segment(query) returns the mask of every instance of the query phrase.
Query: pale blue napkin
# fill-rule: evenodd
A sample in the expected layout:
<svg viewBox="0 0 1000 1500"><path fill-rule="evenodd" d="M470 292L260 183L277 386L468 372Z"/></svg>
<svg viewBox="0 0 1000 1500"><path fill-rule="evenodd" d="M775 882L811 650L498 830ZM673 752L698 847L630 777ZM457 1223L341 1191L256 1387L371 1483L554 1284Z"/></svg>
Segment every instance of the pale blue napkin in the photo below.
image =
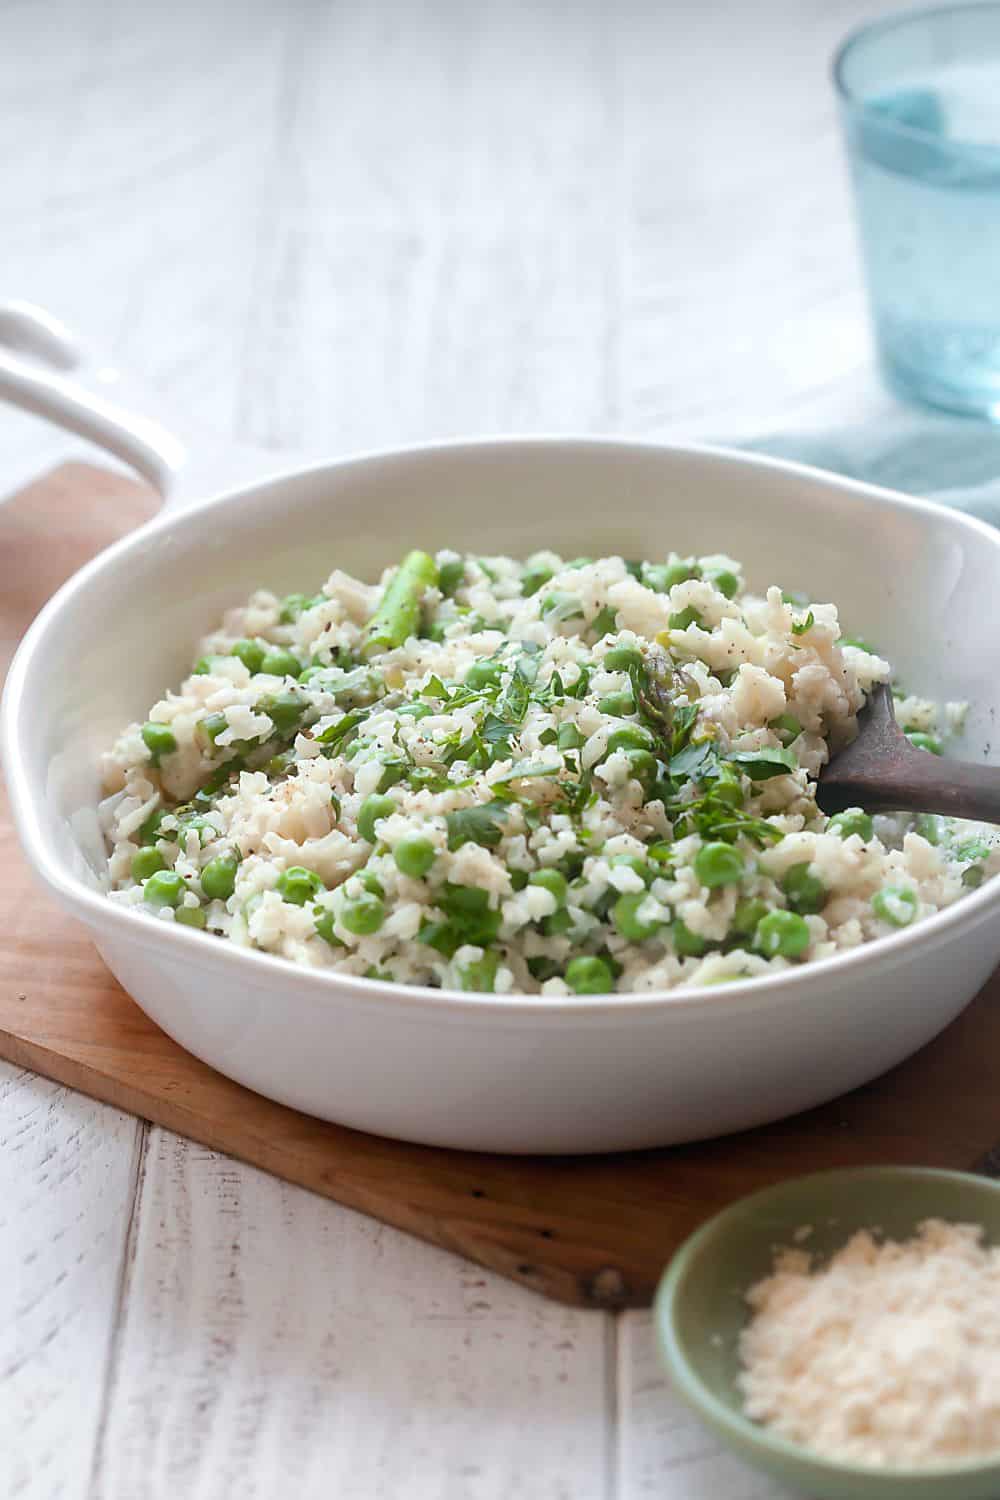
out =
<svg viewBox="0 0 1000 1500"><path fill-rule="evenodd" d="M898 408L873 423L822 432L777 432L740 444L751 450L789 458L934 500L944 505L956 507L1000 526L1000 429L978 422Z"/></svg>

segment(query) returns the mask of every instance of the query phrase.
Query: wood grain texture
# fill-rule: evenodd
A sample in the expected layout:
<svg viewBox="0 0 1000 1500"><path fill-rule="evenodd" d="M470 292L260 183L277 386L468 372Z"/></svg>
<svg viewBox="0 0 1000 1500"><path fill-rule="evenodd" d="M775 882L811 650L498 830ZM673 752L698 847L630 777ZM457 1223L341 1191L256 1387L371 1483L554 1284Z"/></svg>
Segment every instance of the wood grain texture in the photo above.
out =
<svg viewBox="0 0 1000 1500"><path fill-rule="evenodd" d="M121 1294L128 1227L134 1212L144 1126L129 1116L6 1063L0 1065L0 1494L21 1500L82 1500L88 1493ZM125 534L155 509L156 500L132 481L90 469L66 467L0 508L0 556L3 560L3 603L0 609L0 678L13 645L34 614L65 578L104 545ZM0 995L16 1007L39 968L48 962L57 932L67 931L63 973L70 988L101 981L102 966L91 948L37 892L17 851L0 787L0 869L18 868L18 878L2 892L4 942L0 950ZM78 485L89 481L90 505L80 507Z"/></svg>
<svg viewBox="0 0 1000 1500"><path fill-rule="evenodd" d="M0 1065L0 1493L8 1500L86 1500L94 1456L112 1344L119 1311L125 1244L134 1203L143 1127L127 1115L5 1063Z"/></svg>
<svg viewBox="0 0 1000 1500"><path fill-rule="evenodd" d="M789 1492L752 1470L724 1451L688 1407L675 1397L658 1356L651 1314L631 1311L619 1319L619 1409L617 1465L618 1493L633 1500L660 1500L664 1496L683 1496L683 1500L789 1500Z"/></svg>
<svg viewBox="0 0 1000 1500"><path fill-rule="evenodd" d="M130 1271L97 1489L102 1500L184 1496L186 1500L293 1495L299 1500L383 1500L406 1494L477 1500L604 1500L608 1465L608 1320L599 1315L552 1308L493 1275L435 1252L239 1164L154 1130L149 1151L143 1212Z"/></svg>

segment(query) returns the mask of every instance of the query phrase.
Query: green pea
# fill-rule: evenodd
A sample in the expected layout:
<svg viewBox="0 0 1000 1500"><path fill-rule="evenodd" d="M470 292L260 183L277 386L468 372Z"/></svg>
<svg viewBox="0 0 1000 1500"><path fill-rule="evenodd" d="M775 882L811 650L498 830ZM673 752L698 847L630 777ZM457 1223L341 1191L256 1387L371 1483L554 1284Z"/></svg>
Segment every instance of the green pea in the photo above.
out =
<svg viewBox="0 0 1000 1500"><path fill-rule="evenodd" d="M965 887L970 889L974 889L979 887L985 877L985 872L980 865L974 864L967 867L962 874L962 882Z"/></svg>
<svg viewBox="0 0 1000 1500"><path fill-rule="evenodd" d="M705 575L715 588L728 599L734 598L739 591L739 579L732 571L725 569L711 570Z"/></svg>
<svg viewBox="0 0 1000 1500"><path fill-rule="evenodd" d="M229 659L223 655L213 654L201 658L197 661L192 669L192 675L211 675L223 669L223 664Z"/></svg>
<svg viewBox="0 0 1000 1500"><path fill-rule="evenodd" d="M631 691L615 691L600 698L598 702L598 709L603 714L614 717L624 717L634 712L635 704Z"/></svg>
<svg viewBox="0 0 1000 1500"><path fill-rule="evenodd" d="M261 671L266 652L264 646L258 640L244 639L235 641L231 649L231 654L241 660L251 674L255 674Z"/></svg>
<svg viewBox="0 0 1000 1500"><path fill-rule="evenodd" d="M393 856L396 864L401 873L411 878L421 879L431 868L436 858L434 846L428 839L418 834L410 834L403 837L395 846Z"/></svg>
<svg viewBox="0 0 1000 1500"><path fill-rule="evenodd" d="M628 724L615 729L608 735L605 755L609 756L617 750L634 748L652 751L655 744L652 734L642 726L633 724Z"/></svg>
<svg viewBox="0 0 1000 1500"><path fill-rule="evenodd" d="M467 671L464 681L466 686L473 689L480 689L498 683L505 668L501 661L493 659L475 661Z"/></svg>
<svg viewBox="0 0 1000 1500"><path fill-rule="evenodd" d="M528 597L533 595L554 576L554 570L549 566L542 564L528 565L521 577L522 597Z"/></svg>
<svg viewBox="0 0 1000 1500"><path fill-rule="evenodd" d="M133 857L131 863L131 876L138 884L146 880L152 875L166 868L166 863L159 851L154 847L140 849Z"/></svg>
<svg viewBox="0 0 1000 1500"><path fill-rule="evenodd" d="M276 730L282 734L287 733L301 721L308 706L300 695L287 691L274 694L265 694L258 699L255 706L256 710L270 718Z"/></svg>
<svg viewBox="0 0 1000 1500"><path fill-rule="evenodd" d="M216 712L206 716L199 721L197 728L200 735L214 745L220 735L224 733L229 727L228 718L224 712Z"/></svg>
<svg viewBox="0 0 1000 1500"><path fill-rule="evenodd" d="M344 947L342 940L335 934L334 927L335 917L333 912L317 904L313 909L315 930L318 935L332 947Z"/></svg>
<svg viewBox="0 0 1000 1500"><path fill-rule="evenodd" d="M810 861L804 861L791 866L785 873L781 881L781 885L792 911L802 914L809 914L821 911L827 900L827 890L821 879L810 872Z"/></svg>
<svg viewBox="0 0 1000 1500"><path fill-rule="evenodd" d="M171 753L177 749L177 741L172 731L168 726L150 721L143 724L141 731L142 738L151 756L154 765L158 765L162 755Z"/></svg>
<svg viewBox="0 0 1000 1500"><path fill-rule="evenodd" d="M633 748L624 752L628 765L628 776L638 782L647 798L653 789L658 773L658 762L651 752L645 749Z"/></svg>
<svg viewBox="0 0 1000 1500"><path fill-rule="evenodd" d="M370 843L374 843L376 838L375 824L395 812L396 804L392 798L381 794L372 794L364 799L357 816L357 829L360 837Z"/></svg>
<svg viewBox="0 0 1000 1500"><path fill-rule="evenodd" d="M942 747L941 742L936 736L917 730L911 730L906 735L911 744L917 748L938 756L942 755Z"/></svg>
<svg viewBox="0 0 1000 1500"><path fill-rule="evenodd" d="M181 906L176 908L174 918L175 922L201 930L205 929L207 922L206 914L201 907Z"/></svg>
<svg viewBox="0 0 1000 1500"><path fill-rule="evenodd" d="M280 677L290 677L297 678L302 670L302 665L292 653L280 647L272 646L266 652L261 662L260 671L265 674Z"/></svg>
<svg viewBox="0 0 1000 1500"><path fill-rule="evenodd" d="M670 629L683 630L692 625L702 627L703 623L699 612L691 605L682 610L670 615L668 623Z"/></svg>
<svg viewBox="0 0 1000 1500"><path fill-rule="evenodd" d="M671 927L671 936L676 953L680 956L700 957L706 952L708 945L707 940L690 929L682 919L676 918Z"/></svg>
<svg viewBox="0 0 1000 1500"><path fill-rule="evenodd" d="M768 727L774 731L783 745L787 747L802 733L802 724L794 714L784 713L770 723Z"/></svg>
<svg viewBox="0 0 1000 1500"><path fill-rule="evenodd" d="M768 913L767 904L762 900L754 898L748 898L738 902L731 920L731 930L738 935L749 938L753 936L760 922Z"/></svg>
<svg viewBox="0 0 1000 1500"><path fill-rule="evenodd" d="M693 863L694 872L702 885L711 889L737 883L742 879L745 872L744 860L740 852L726 842L714 841L703 845L696 853Z"/></svg>
<svg viewBox="0 0 1000 1500"><path fill-rule="evenodd" d="M671 586L669 582L670 570L666 564L646 564L640 566L640 580L644 586L658 593L667 593Z"/></svg>
<svg viewBox="0 0 1000 1500"><path fill-rule="evenodd" d="M865 842L871 840L874 831L872 817L859 808L850 808L832 816L828 822L826 831L837 834L844 839L856 834Z"/></svg>
<svg viewBox="0 0 1000 1500"><path fill-rule="evenodd" d="M623 937L630 941L643 941L656 935L664 924L657 918L650 920L640 916L640 909L649 898L645 892L623 894L619 897L612 910L612 918L616 927Z"/></svg>
<svg viewBox="0 0 1000 1500"><path fill-rule="evenodd" d="M531 873L528 881L529 885L536 886L546 890L554 897L557 907L563 907L566 902L568 891L568 884L565 877L557 870L552 868L544 868Z"/></svg>
<svg viewBox="0 0 1000 1500"><path fill-rule="evenodd" d="M557 733L557 748L562 751L582 748L586 741L585 737L574 723L566 722L559 726Z"/></svg>
<svg viewBox="0 0 1000 1500"><path fill-rule="evenodd" d="M498 953L486 950L480 958L458 966L458 975L460 987L463 991L482 993L494 993L495 980L500 958Z"/></svg>
<svg viewBox="0 0 1000 1500"><path fill-rule="evenodd" d="M614 976L608 963L598 957L581 955L572 959L566 967L564 978L568 987L577 994L604 994L614 992Z"/></svg>
<svg viewBox="0 0 1000 1500"><path fill-rule="evenodd" d="M292 866L283 871L276 882L276 890L283 900L291 904L303 906L325 888L322 880L314 872L303 867Z"/></svg>
<svg viewBox="0 0 1000 1500"><path fill-rule="evenodd" d="M159 907L166 906L177 907L185 891L185 884L182 878L173 871L164 869L153 874L146 881L143 890L143 897L148 904Z"/></svg>
<svg viewBox="0 0 1000 1500"><path fill-rule="evenodd" d="M343 927L356 936L368 936L379 930L385 919L385 908L383 900L372 892L364 891L358 896L344 900L341 910L340 920Z"/></svg>
<svg viewBox="0 0 1000 1500"><path fill-rule="evenodd" d="M313 598L300 593L291 593L283 598L279 607L279 622L284 623L292 623L315 602Z"/></svg>
<svg viewBox="0 0 1000 1500"><path fill-rule="evenodd" d="M757 924L753 946L764 956L770 958L781 955L789 958L798 957L805 953L810 943L810 934L808 926L803 917L792 911L778 909L770 912Z"/></svg>
<svg viewBox="0 0 1000 1500"><path fill-rule="evenodd" d="M238 862L234 856L217 856L206 863L201 872L200 877L202 889L207 898L225 900L233 894L238 866Z"/></svg>
<svg viewBox="0 0 1000 1500"><path fill-rule="evenodd" d="M605 654L603 665L608 671L628 671L641 668L643 664L643 657L641 651L636 648L628 646L619 646L611 649Z"/></svg>
<svg viewBox="0 0 1000 1500"><path fill-rule="evenodd" d="M701 577L701 568L694 558L681 559L676 557L665 567L665 581L667 591L682 582Z"/></svg>
<svg viewBox="0 0 1000 1500"><path fill-rule="evenodd" d="M438 571L438 588L444 597L452 597L463 584L465 576L465 563L463 559L456 559L441 564Z"/></svg>
<svg viewBox="0 0 1000 1500"><path fill-rule="evenodd" d="M893 926L901 928L909 925L916 918L919 903L916 893L908 887L890 885L882 888L872 899L872 909L877 917Z"/></svg>

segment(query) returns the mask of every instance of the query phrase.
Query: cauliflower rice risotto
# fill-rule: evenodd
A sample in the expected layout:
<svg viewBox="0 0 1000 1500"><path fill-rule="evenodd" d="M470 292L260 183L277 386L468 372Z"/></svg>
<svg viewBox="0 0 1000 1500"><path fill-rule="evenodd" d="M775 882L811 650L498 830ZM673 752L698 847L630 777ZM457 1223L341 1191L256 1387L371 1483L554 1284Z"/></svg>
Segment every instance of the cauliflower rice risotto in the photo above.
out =
<svg viewBox="0 0 1000 1500"><path fill-rule="evenodd" d="M747 592L737 562L723 556L644 563L538 554L527 560L412 552L375 587L335 570L317 596L256 594L205 640L191 675L124 732L104 760L103 824L110 848L111 900L304 964L357 975L473 991L551 995L660 990L757 976L858 946L945 907L1000 866L984 832L931 816L905 822L853 810L828 819L816 809L814 780L832 751L851 737L867 691L890 676L890 665L864 643L842 638L836 608L768 589L764 598ZM897 715L915 743L935 752L962 712L897 694Z"/></svg>

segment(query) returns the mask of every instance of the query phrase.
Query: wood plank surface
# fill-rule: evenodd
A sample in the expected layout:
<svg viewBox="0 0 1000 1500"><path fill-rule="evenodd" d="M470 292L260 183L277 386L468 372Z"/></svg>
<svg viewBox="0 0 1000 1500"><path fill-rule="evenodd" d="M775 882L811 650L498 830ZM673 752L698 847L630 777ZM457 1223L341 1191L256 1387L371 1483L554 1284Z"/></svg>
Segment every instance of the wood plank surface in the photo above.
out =
<svg viewBox="0 0 1000 1500"><path fill-rule="evenodd" d="M968 1168L1000 1141L1000 980L995 980L947 1032L887 1077L821 1109L738 1137L673 1149L596 1158L507 1158L406 1145L321 1122L255 1095L184 1052L143 1014L105 969L84 932L35 894L5 809L0 805L0 929L10 935L0 952L0 1056L467 1257L564 1303L604 1308L647 1305L667 1256L699 1222L734 1198L787 1175L850 1163L899 1161ZM72 551L86 545L88 514L105 530L124 524L129 508L150 504L145 494L119 480L113 520L108 475L78 466L40 482L0 517L9 535L59 513L75 519L65 538L63 564L50 563L47 590ZM23 582L0 608L30 614L36 598ZM1 634L10 641L19 628L11 613Z"/></svg>

